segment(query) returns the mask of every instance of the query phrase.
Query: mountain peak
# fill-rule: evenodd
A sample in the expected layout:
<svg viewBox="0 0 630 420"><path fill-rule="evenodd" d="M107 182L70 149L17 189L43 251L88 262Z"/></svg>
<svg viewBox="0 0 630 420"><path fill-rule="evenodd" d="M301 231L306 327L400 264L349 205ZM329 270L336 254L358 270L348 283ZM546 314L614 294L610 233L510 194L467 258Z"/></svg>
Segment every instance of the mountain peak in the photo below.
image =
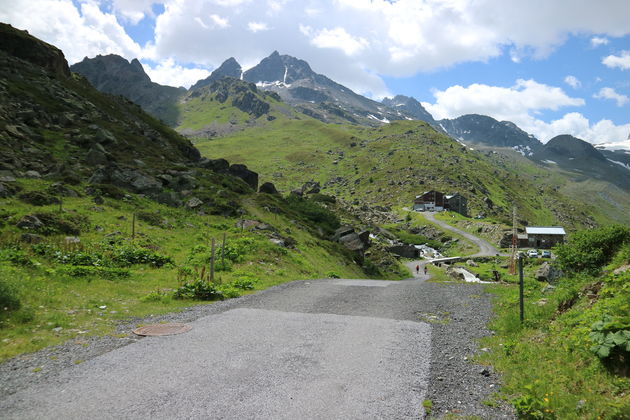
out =
<svg viewBox="0 0 630 420"><path fill-rule="evenodd" d="M226 60L217 68L205 79L200 80L191 87L190 90L194 90L206 86L211 85L215 81L225 77L241 78L242 70L241 66L234 57L231 57Z"/></svg>
<svg viewBox="0 0 630 420"><path fill-rule="evenodd" d="M605 160L604 156L590 143L572 136L570 135L558 135L550 140L545 146L545 150L561 155L566 158L578 159L583 158L594 158L600 160Z"/></svg>
<svg viewBox="0 0 630 420"><path fill-rule="evenodd" d="M265 58L256 66L250 69L243 74L243 79L247 81L255 83L262 82L269 82L267 83L279 82L289 84L301 79L311 78L316 75L312 70L307 62L288 55L281 55L275 50L272 54Z"/></svg>
<svg viewBox="0 0 630 420"><path fill-rule="evenodd" d="M430 124L435 124L435 121L433 117L415 98L402 95L397 95L390 99L385 97L382 101L383 104L389 107L400 111L404 111L412 117L419 120L424 121Z"/></svg>

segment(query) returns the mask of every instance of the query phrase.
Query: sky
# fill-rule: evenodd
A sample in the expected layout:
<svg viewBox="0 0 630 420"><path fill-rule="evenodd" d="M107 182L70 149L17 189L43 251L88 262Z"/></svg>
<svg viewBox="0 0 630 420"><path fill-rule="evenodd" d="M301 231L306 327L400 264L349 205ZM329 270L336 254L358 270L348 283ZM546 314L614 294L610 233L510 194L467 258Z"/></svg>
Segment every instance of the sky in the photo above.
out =
<svg viewBox="0 0 630 420"><path fill-rule="evenodd" d="M570 134L596 144L625 141L630 136L630 0L215 0L0 0L0 20L28 32L62 49L70 64L101 54L118 54L128 59L138 58L153 81L161 84L188 87L208 75L226 59L233 56L247 70L275 50L306 60L314 70L375 100L399 94L416 97L437 120L475 113L511 121L544 142L560 134Z"/></svg>

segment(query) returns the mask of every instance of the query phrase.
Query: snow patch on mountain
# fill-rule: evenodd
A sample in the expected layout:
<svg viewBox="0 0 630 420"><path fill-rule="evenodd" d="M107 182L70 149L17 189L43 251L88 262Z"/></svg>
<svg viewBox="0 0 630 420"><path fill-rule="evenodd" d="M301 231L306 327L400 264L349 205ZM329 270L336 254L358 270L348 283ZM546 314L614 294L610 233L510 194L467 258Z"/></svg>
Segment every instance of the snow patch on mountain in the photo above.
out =
<svg viewBox="0 0 630 420"><path fill-rule="evenodd" d="M625 168L626 169L630 170L630 165L626 164L622 162L617 161L610 159L606 159L609 161L616 164L621 166Z"/></svg>

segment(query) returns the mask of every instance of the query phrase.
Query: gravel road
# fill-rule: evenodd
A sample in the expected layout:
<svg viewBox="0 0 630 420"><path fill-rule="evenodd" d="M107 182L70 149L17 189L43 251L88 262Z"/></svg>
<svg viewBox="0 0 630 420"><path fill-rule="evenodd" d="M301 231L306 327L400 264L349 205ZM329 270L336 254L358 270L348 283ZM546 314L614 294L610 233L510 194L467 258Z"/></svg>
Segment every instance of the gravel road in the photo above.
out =
<svg viewBox="0 0 630 420"><path fill-rule="evenodd" d="M436 224L445 229L459 234L463 236L468 240L476 244L479 248L479 252L469 256L471 257L494 256L500 253L495 247L485 240L477 237L469 233L451 226L446 223L435 218L435 213L431 212L424 212L423 214L426 219Z"/></svg>
<svg viewBox="0 0 630 420"><path fill-rule="evenodd" d="M425 417L422 403L426 398L433 402L432 416L438 417L448 413L479 416L483 418L514 418L506 407L491 408L480 402L497 389L499 379L492 371L472 363L470 359L477 350L474 340L489 333L485 327L490 315L490 300L479 285L457 283L441 284L414 278L398 282L371 280L317 280L292 282L251 295L211 305L197 306L183 312L136 322L120 327L128 332L136 323L159 322L189 322L193 329L185 334L164 337L132 338L95 338L79 343L71 343L14 359L0 365L0 414L6 419L161 418L274 418L370 418L411 419ZM74 365L77 358L86 361Z"/></svg>

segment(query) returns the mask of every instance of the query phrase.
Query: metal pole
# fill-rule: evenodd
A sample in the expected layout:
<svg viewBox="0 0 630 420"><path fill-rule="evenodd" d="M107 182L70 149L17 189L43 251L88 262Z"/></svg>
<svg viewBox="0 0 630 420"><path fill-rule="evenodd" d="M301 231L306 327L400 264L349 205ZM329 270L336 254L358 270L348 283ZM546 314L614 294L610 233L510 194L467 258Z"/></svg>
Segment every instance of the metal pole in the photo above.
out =
<svg viewBox="0 0 630 420"><path fill-rule="evenodd" d="M135 230L136 216L135 211L132 215L132 240L135 239Z"/></svg>
<svg viewBox="0 0 630 420"><path fill-rule="evenodd" d="M213 237L212 239L211 253L210 270L210 281L213 282L214 282L214 271L215 251L215 240Z"/></svg>
<svg viewBox="0 0 630 420"><path fill-rule="evenodd" d="M222 248L221 258L222 256L222 269L225 270L225 262L224 264L225 254L226 237L226 233L224 231L223 235Z"/></svg>
<svg viewBox="0 0 630 420"><path fill-rule="evenodd" d="M524 288L523 265L523 261L522 256L520 253L518 257L519 280L519 298L520 318L520 322L523 323L524 319Z"/></svg>

